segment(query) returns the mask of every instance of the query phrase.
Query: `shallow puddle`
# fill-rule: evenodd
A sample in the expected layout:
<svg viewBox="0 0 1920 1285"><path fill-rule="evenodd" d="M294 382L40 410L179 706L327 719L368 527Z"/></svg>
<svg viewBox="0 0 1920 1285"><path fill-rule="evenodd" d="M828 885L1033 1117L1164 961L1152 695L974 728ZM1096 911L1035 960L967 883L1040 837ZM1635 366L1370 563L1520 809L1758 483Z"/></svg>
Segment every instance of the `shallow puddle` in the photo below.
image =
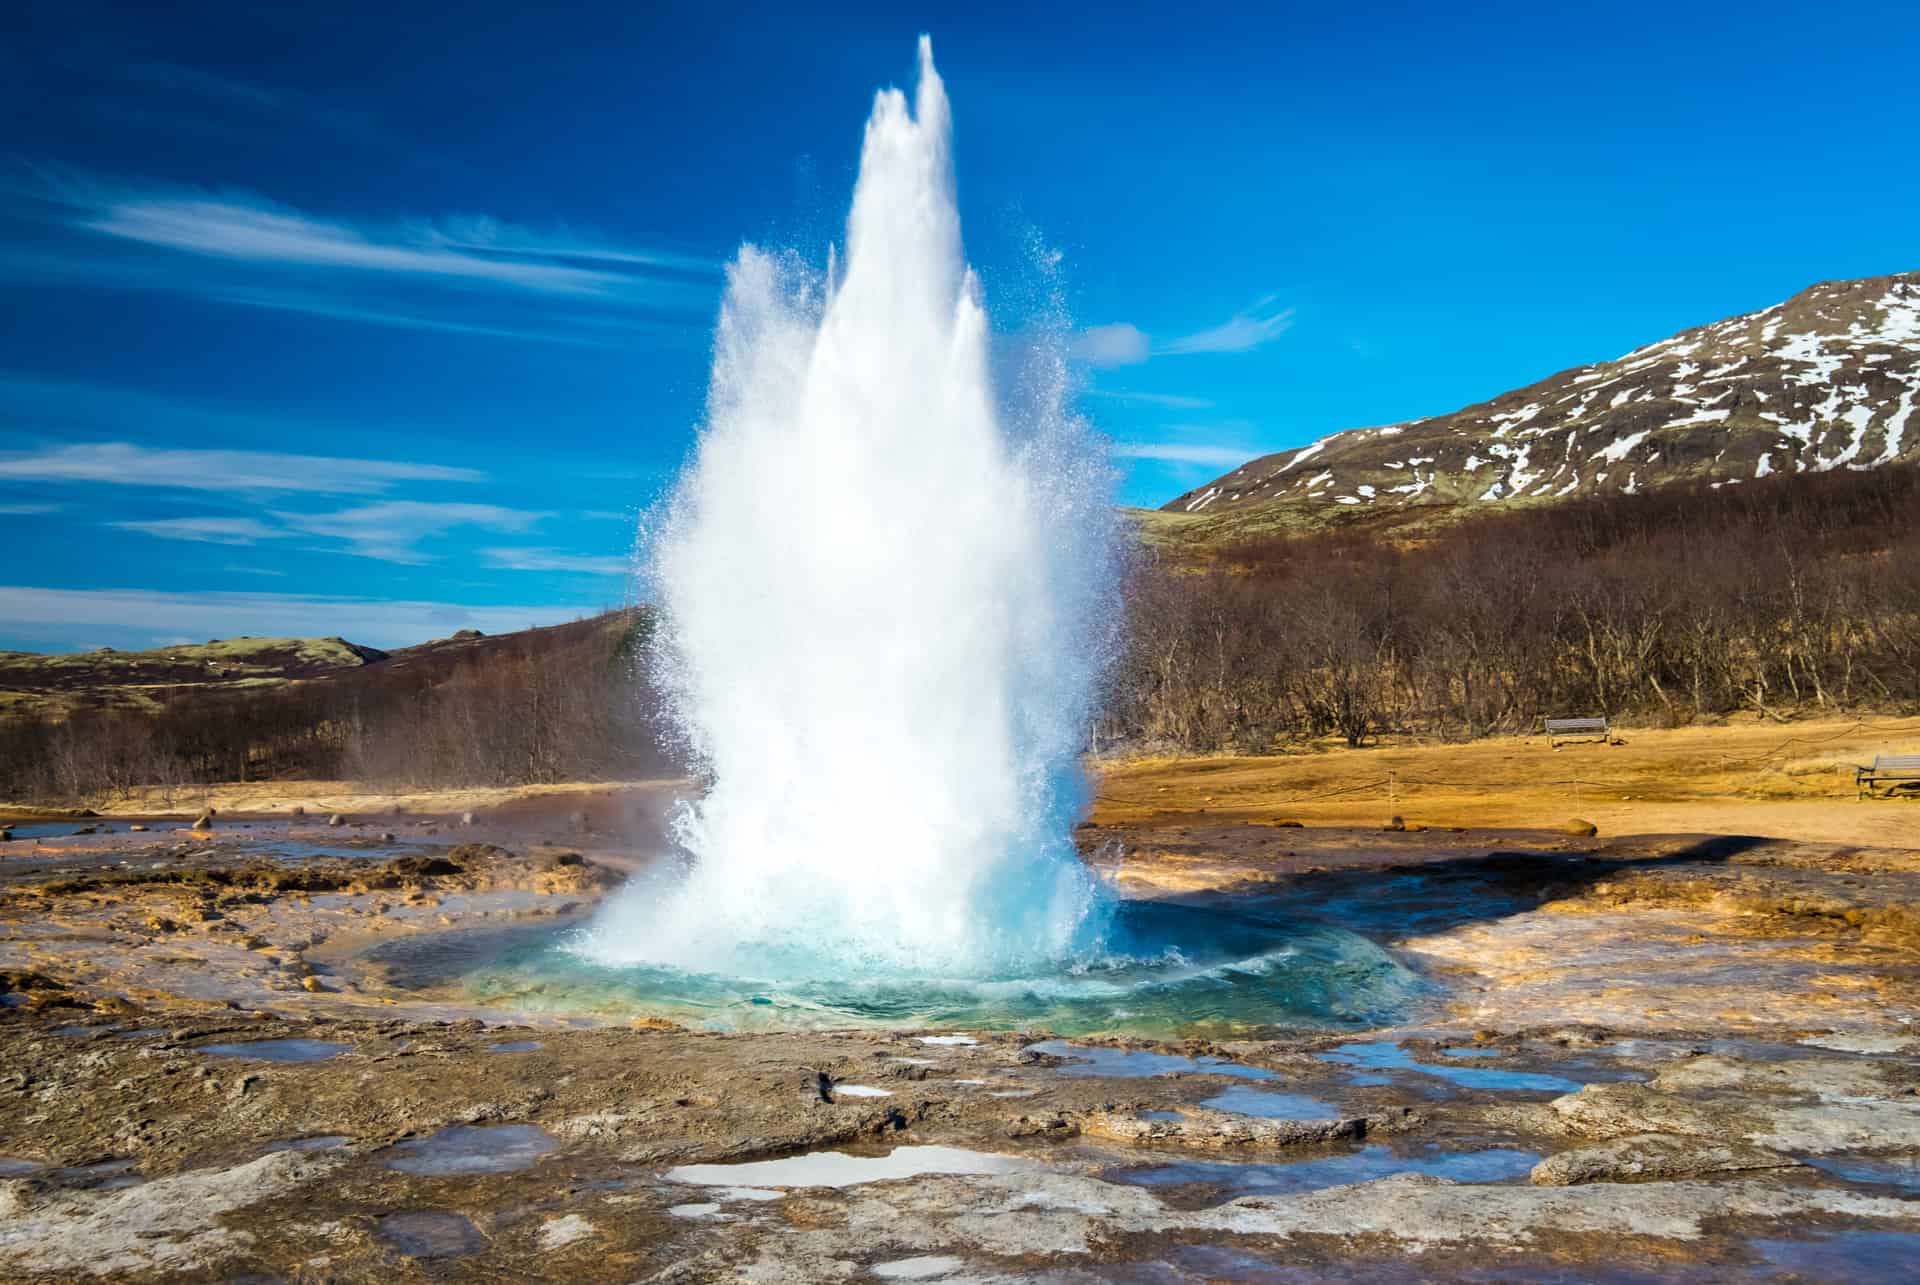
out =
<svg viewBox="0 0 1920 1285"><path fill-rule="evenodd" d="M1513 1091L1559 1093L1575 1092L1585 1087L1583 1083L1554 1075L1479 1067L1417 1062L1400 1044L1384 1041L1347 1043L1317 1055L1323 1060L1354 1068L1360 1073L1349 1077L1355 1085L1384 1085L1394 1083L1388 1071L1401 1071L1439 1079L1464 1088L1492 1091Z"/></svg>
<svg viewBox="0 0 1920 1285"><path fill-rule="evenodd" d="M0 1178L25 1177L39 1172L45 1167L41 1162L12 1157L0 1156Z"/></svg>
<svg viewBox="0 0 1920 1285"><path fill-rule="evenodd" d="M217 1057L245 1058L280 1063L307 1063L325 1061L349 1050L351 1046L345 1043L308 1039L293 1038L204 1045L190 1051Z"/></svg>
<svg viewBox="0 0 1920 1285"><path fill-rule="evenodd" d="M489 1246L485 1237L465 1216L437 1211L412 1211L387 1215L376 1222L377 1233L407 1256L417 1258L437 1258L465 1256L481 1252Z"/></svg>
<svg viewBox="0 0 1920 1285"><path fill-rule="evenodd" d="M1112 1169L1102 1175L1106 1180L1158 1188L1205 1188L1220 1193L1214 1203L1252 1194L1297 1194L1404 1173L1417 1173L1464 1183L1503 1183L1523 1179L1542 1157L1537 1153L1520 1150L1445 1151L1430 1148L1399 1153L1385 1145L1367 1145L1352 1151L1306 1158L1288 1163L1245 1163L1190 1161Z"/></svg>
<svg viewBox="0 0 1920 1285"><path fill-rule="evenodd" d="M1266 1119L1312 1120L1341 1118L1342 1112L1336 1107L1306 1095L1266 1090L1237 1084L1199 1103L1208 1109Z"/></svg>
<svg viewBox="0 0 1920 1285"><path fill-rule="evenodd" d="M1915 1279L1915 1265L1920 1263L1920 1233L1857 1230L1836 1232L1816 1240L1758 1240L1749 1246L1766 1264L1787 1274L1786 1279L1801 1281L1845 1282L1849 1285L1907 1285Z"/></svg>
<svg viewBox="0 0 1920 1285"><path fill-rule="evenodd" d="M834 1151L809 1153L772 1160L724 1164L700 1164L675 1167L664 1174L666 1181L704 1186L835 1187L937 1174L950 1175L1000 1174L1032 1168L1031 1162L1013 1157L943 1146L903 1146L883 1155L867 1156Z"/></svg>
<svg viewBox="0 0 1920 1285"><path fill-rule="evenodd" d="M136 1161L129 1159L111 1159L84 1165L67 1167L54 1170L51 1177L62 1184L98 1191L119 1190L139 1185L146 1180L136 1172Z"/></svg>
<svg viewBox="0 0 1920 1285"><path fill-rule="evenodd" d="M489 1046L485 1051L489 1053L516 1053L536 1051L544 1047L542 1041L532 1040L523 1040L502 1043Z"/></svg>
<svg viewBox="0 0 1920 1285"><path fill-rule="evenodd" d="M418 1176L432 1176L514 1172L528 1168L557 1147L557 1140L540 1128L528 1125L450 1126L425 1137L401 1142L387 1149L386 1168Z"/></svg>
<svg viewBox="0 0 1920 1285"><path fill-rule="evenodd" d="M1205 1073L1251 1080L1274 1079L1277 1073L1269 1069L1246 1066L1215 1058L1193 1058L1144 1050L1075 1045L1063 1040L1049 1040L1028 1045L1025 1050L1073 1060L1053 1069L1059 1075L1113 1078L1142 1078L1168 1074Z"/></svg>
<svg viewBox="0 0 1920 1285"><path fill-rule="evenodd" d="M1920 1157L1870 1157L1841 1155L1831 1156L1803 1157L1803 1162L1821 1171L1849 1182L1893 1186L1909 1191L1920 1191Z"/></svg>

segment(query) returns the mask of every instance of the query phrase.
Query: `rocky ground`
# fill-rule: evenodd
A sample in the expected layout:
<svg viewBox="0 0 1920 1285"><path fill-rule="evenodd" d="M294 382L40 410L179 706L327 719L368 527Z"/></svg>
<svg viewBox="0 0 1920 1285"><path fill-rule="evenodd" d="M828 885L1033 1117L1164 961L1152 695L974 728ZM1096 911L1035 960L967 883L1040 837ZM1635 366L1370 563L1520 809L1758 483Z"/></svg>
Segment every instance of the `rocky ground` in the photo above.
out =
<svg viewBox="0 0 1920 1285"><path fill-rule="evenodd" d="M1248 1030L1244 1038L1172 1045L1050 1039L1048 1032L865 1031L724 1035L648 1021L479 1007L455 985L416 985L382 968L393 943L435 942L476 927L564 924L617 882L624 848L587 815L469 826L403 815L329 828L317 818L73 836L83 823L21 828L0 854L0 1273L9 1279L402 1280L446 1278L640 1280L1909 1280L1920 1251L1920 851L1755 839L1436 829L1421 832L1114 817L1080 832L1086 851L1124 893L1317 916L1386 944L1435 981L1432 1003L1388 1030Z"/></svg>

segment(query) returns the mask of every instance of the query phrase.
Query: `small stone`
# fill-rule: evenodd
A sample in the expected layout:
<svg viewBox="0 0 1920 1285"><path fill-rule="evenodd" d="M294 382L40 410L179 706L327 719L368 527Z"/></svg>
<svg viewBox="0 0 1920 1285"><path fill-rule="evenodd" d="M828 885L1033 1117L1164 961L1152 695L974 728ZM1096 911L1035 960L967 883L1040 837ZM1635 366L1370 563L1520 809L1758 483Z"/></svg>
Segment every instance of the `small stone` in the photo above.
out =
<svg viewBox="0 0 1920 1285"><path fill-rule="evenodd" d="M1383 827L1384 831L1395 832L1403 832L1407 828L1403 818L1397 814L1390 817Z"/></svg>
<svg viewBox="0 0 1920 1285"><path fill-rule="evenodd" d="M289 815L293 818L303 818L306 814L305 807L296 805L290 809Z"/></svg>
<svg viewBox="0 0 1920 1285"><path fill-rule="evenodd" d="M325 992L325 988L318 977L309 975L302 979L301 984L305 991L317 993Z"/></svg>
<svg viewBox="0 0 1920 1285"><path fill-rule="evenodd" d="M471 811L465 811L460 814L459 823L463 826L471 826L475 824L475 814Z"/></svg>
<svg viewBox="0 0 1920 1285"><path fill-rule="evenodd" d="M128 827L130 832L139 833L143 833L148 832L149 828L146 824L135 823Z"/></svg>
<svg viewBox="0 0 1920 1285"><path fill-rule="evenodd" d="M209 808L201 813L192 824L192 829L199 831L211 830L215 813L213 809Z"/></svg>
<svg viewBox="0 0 1920 1285"><path fill-rule="evenodd" d="M1304 823L1299 820L1290 818L1286 819L1281 819L1270 822L1271 825L1278 828L1304 828Z"/></svg>
<svg viewBox="0 0 1920 1285"><path fill-rule="evenodd" d="M1593 837L1597 835L1597 827L1593 822L1576 818L1567 821L1562 828L1564 833L1579 837Z"/></svg>
<svg viewBox="0 0 1920 1285"><path fill-rule="evenodd" d="M331 827L343 827L346 823L346 819L344 815L336 813L330 816L327 823Z"/></svg>

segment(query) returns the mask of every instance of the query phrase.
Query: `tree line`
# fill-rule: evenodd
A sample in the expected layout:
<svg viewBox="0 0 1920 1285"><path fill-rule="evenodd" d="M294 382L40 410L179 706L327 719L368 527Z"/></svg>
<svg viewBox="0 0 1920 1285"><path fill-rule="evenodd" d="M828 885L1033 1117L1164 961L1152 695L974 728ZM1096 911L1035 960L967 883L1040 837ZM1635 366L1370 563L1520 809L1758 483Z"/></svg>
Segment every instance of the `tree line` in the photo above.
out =
<svg viewBox="0 0 1920 1285"><path fill-rule="evenodd" d="M350 779L413 788L502 785L655 775L681 770L656 733L658 703L642 662L653 623L650 613L632 611L525 633L266 688L184 690L153 708L84 708L62 717L34 714L0 717L0 801L90 801L148 787L183 789L202 784L268 779Z"/></svg>
<svg viewBox="0 0 1920 1285"><path fill-rule="evenodd" d="M1599 714L1672 726L1744 709L1767 715L1862 710L1913 712L1920 704L1920 471L1908 466L1599 497L1478 517L1413 540L1335 533L1241 543L1202 559L1144 559L1130 588L1130 650L1114 681L1097 740L1138 750L1259 751L1332 734L1355 746L1392 731L1462 738L1531 729L1542 716Z"/></svg>
<svg viewBox="0 0 1920 1285"><path fill-rule="evenodd" d="M1483 515L1411 538L1350 530L1246 542L1198 554L1142 556L1127 582L1128 642L1088 741L1102 752L1261 752L1332 735L1356 746L1391 732L1463 738L1531 729L1542 716L1595 714L1672 726L1743 710L1781 718L1804 712L1920 711L1920 467L1906 466L1609 496ZM654 615L638 609L468 646L434 645L340 674L267 688L186 690L154 709L83 709L65 717L0 716L0 800L45 802L96 799L136 789L264 779L343 779L424 788L643 777L685 770L660 734L659 701L645 666Z"/></svg>

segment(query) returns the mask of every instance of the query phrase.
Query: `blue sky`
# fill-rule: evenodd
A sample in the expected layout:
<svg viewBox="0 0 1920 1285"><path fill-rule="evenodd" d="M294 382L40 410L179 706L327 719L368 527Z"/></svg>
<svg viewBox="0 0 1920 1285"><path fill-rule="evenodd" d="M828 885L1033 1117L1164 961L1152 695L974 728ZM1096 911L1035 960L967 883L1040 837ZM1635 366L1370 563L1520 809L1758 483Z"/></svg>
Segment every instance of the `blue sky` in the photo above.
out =
<svg viewBox="0 0 1920 1285"><path fill-rule="evenodd" d="M1913 128L1920 22L1912 5L1267 5L1197 13L1163 5L814 7L471 4L438 19L389 5L113 5L64 0L8 6L0 39L0 646L45 650L254 633L337 633L378 646L555 621L624 600L636 518L673 478L699 417L722 264L744 238L823 256L843 216L872 91L910 77L916 34L929 30L954 102L963 220L999 326L1014 333L1046 305L1033 247L1056 249L1080 343L1083 411L1117 442L1126 502L1153 505L1255 454L1346 428L1442 412L1702 322L1769 304L1816 280L1920 269L1920 132Z"/></svg>

